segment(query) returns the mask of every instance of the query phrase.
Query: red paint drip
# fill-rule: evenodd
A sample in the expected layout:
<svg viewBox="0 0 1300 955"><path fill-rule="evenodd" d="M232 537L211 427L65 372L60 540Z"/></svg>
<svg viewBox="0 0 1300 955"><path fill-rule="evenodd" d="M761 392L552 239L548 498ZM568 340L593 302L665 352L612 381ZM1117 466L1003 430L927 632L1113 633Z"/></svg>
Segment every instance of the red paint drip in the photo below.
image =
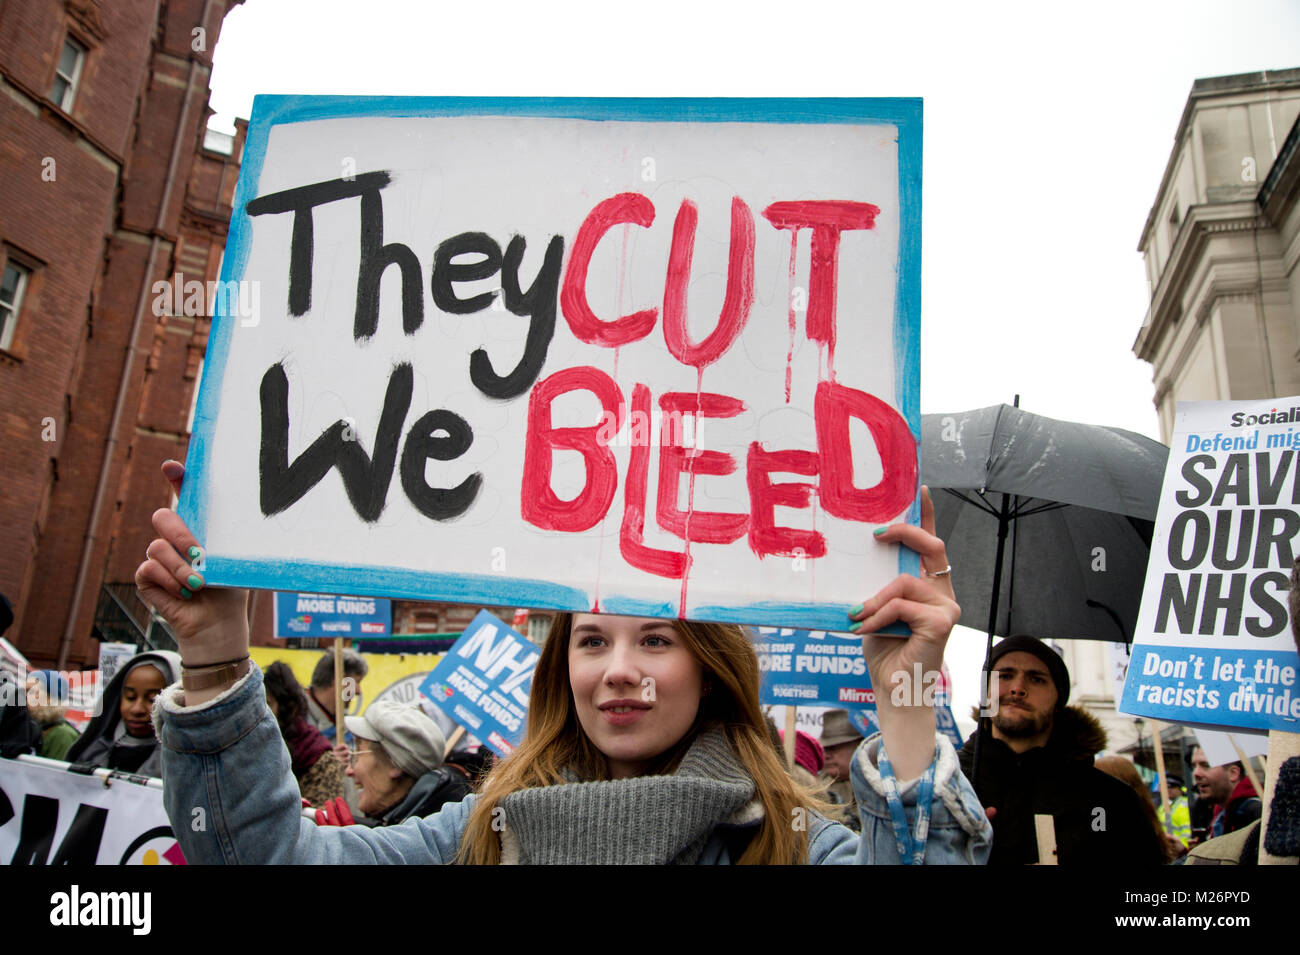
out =
<svg viewBox="0 0 1300 955"><path fill-rule="evenodd" d="M792 362L796 331L796 314L794 306L794 294L796 275L796 263L798 239L798 230L791 230L791 249L789 265L788 314L789 344L786 361L785 380L785 400L788 405L791 401L792 381Z"/></svg>
<svg viewBox="0 0 1300 955"><path fill-rule="evenodd" d="M687 563L683 555L673 551L662 550L646 546L644 542L644 527L648 480L649 442L636 440L633 435L630 458L624 492L624 512L620 530L620 553L629 565L655 575L670 578L685 578ZM650 393L647 385L635 383L632 393L633 416L639 415L642 420L650 420ZM668 429L666 421L661 430Z"/></svg>
<svg viewBox="0 0 1300 955"><path fill-rule="evenodd" d="M679 606L679 618L685 619L686 615L687 597L690 570L692 566L693 562L690 552L690 544L688 540L684 543L682 555L684 563L685 572L683 573L680 591Z"/></svg>
<svg viewBox="0 0 1300 955"><path fill-rule="evenodd" d="M690 552L690 525L694 510L695 468L697 449L693 447L688 455L689 464L688 479L688 499L686 512L683 556L685 560L685 570L682 579L679 607L679 618L686 618L687 595L690 573L693 562ZM702 386L703 364L697 366L697 381L695 426L697 431L702 409Z"/></svg>
<svg viewBox="0 0 1300 955"><path fill-rule="evenodd" d="M628 243L631 227L630 223L625 223L622 230L620 257L620 266L617 287L617 305L619 313L622 314L623 309L628 248ZM617 381L620 348L616 345L613 350L613 377Z"/></svg>
<svg viewBox="0 0 1300 955"><path fill-rule="evenodd" d="M809 290L804 332L810 340L821 342L828 345L832 369L836 329L837 278L840 235L843 231L872 229L880 208L867 203L840 201L809 201L775 202L763 210L763 215L774 227L794 232L806 228L811 230Z"/></svg>
<svg viewBox="0 0 1300 955"><path fill-rule="evenodd" d="M628 246L631 224L625 221L622 229L620 245L620 264L618 277L616 302L618 311L622 315L624 299ZM601 532L598 543L598 558L594 588L594 600L593 613L599 613L599 601L601 574L603 563L604 529L608 514L607 510L601 521ZM613 360L612 377L617 384L619 361L621 347L617 344L613 348ZM624 148L624 159L628 148ZM626 496L627 489L625 485L624 491Z"/></svg>
<svg viewBox="0 0 1300 955"><path fill-rule="evenodd" d="M609 511L607 509L600 521L600 530L598 538L598 549L595 579L593 587L593 608L591 612L599 613L599 597L601 590L601 572L603 565L604 530Z"/></svg>
<svg viewBox="0 0 1300 955"><path fill-rule="evenodd" d="M804 557L808 562L808 566L810 578L809 596L809 600L815 600L815 569L816 565L811 555ZM812 534L817 536L817 508L815 492L810 498L810 502L809 506L811 521L810 525Z"/></svg>
<svg viewBox="0 0 1300 955"><path fill-rule="evenodd" d="M682 578L679 606L679 618L686 619L686 612L687 590L690 572L693 562L690 552L690 544L686 541L682 555L685 569Z"/></svg>

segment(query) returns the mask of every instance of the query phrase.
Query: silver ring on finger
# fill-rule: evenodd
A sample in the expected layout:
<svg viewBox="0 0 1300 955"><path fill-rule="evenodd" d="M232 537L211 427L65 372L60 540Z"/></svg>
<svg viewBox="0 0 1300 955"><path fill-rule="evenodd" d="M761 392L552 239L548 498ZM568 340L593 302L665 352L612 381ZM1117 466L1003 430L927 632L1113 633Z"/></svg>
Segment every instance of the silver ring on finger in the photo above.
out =
<svg viewBox="0 0 1300 955"><path fill-rule="evenodd" d="M950 576L952 569L952 565L948 564L943 571L935 572L925 571L925 575L929 577L941 578Z"/></svg>

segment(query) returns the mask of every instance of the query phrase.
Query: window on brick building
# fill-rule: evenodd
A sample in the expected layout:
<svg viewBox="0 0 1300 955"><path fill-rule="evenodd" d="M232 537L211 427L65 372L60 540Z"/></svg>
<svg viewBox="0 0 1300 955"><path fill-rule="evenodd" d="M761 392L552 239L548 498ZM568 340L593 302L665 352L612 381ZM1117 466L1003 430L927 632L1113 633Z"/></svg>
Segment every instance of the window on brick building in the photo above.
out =
<svg viewBox="0 0 1300 955"><path fill-rule="evenodd" d="M12 262L5 262L3 269L3 273L0 277L0 349L8 350L12 344L19 312L30 271Z"/></svg>
<svg viewBox="0 0 1300 955"><path fill-rule="evenodd" d="M70 37L66 37L60 56L49 98L65 112L70 112L74 102L86 54L86 49Z"/></svg>

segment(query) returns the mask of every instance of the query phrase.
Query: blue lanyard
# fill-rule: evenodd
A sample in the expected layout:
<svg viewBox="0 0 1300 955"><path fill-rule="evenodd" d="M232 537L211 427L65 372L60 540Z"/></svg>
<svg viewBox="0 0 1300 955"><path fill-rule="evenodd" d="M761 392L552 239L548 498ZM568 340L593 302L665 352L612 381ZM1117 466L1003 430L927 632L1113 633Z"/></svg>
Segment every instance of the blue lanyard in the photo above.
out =
<svg viewBox="0 0 1300 955"><path fill-rule="evenodd" d="M893 771L888 759L882 737L879 749L878 765L893 823L894 833L900 858L905 865L923 865L928 836L935 772L935 760L931 761L920 781L917 797L916 831L914 840L909 827Z"/></svg>

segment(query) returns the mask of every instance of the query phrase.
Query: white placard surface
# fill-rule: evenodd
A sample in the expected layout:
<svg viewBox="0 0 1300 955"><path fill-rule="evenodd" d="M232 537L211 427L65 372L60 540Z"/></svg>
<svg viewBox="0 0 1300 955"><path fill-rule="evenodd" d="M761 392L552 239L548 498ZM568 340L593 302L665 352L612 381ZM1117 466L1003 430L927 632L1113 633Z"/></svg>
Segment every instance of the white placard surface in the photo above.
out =
<svg viewBox="0 0 1300 955"><path fill-rule="evenodd" d="M219 584L847 630L846 610L919 561L911 552L873 540L876 526L918 519L920 108L918 100L526 100L258 97L250 125L190 451L180 513L206 546L206 577Z"/></svg>

